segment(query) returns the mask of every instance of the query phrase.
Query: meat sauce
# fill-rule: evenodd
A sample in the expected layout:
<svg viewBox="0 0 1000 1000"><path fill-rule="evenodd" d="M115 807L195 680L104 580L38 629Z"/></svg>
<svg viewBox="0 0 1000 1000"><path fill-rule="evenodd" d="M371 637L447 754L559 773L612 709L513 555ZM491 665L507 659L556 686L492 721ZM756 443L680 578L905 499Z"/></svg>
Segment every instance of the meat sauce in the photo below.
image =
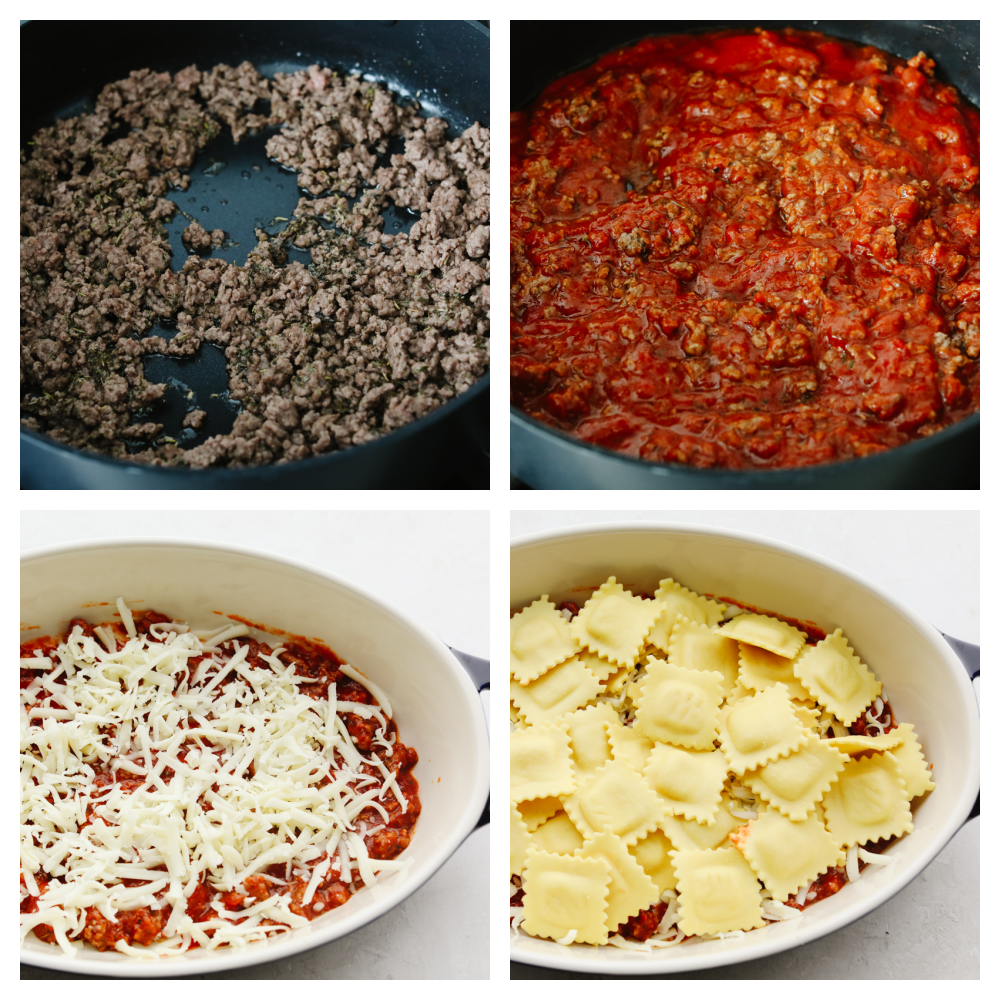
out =
<svg viewBox="0 0 1000 1000"><path fill-rule="evenodd" d="M512 269L511 402L529 415L591 443L648 460L737 469L805 466L872 454L933 433L979 409L979 112L934 78L934 63L921 53L908 61L813 33L760 31L652 38L551 84L531 106L511 117Z"/></svg>
<svg viewBox="0 0 1000 1000"><path fill-rule="evenodd" d="M407 804L405 813L393 794L379 802L389 815L386 822L374 807L367 807L356 817L368 827L385 827L363 838L371 859L392 860L409 845L413 827L421 813L418 784L411 771L418 761L417 752L398 741L396 723L387 718L385 740L394 743L391 752L372 741L381 724L346 712L342 717L356 748L369 758L373 752L394 775ZM342 881L339 870L330 871L319 884L308 906L301 903L310 879L292 876L287 879L285 863L268 866L263 872L281 882L277 885L256 874L244 880L245 891L218 892L203 878L189 898L185 910L194 921L210 920L218 916L212 905L216 900L233 913L232 923L241 923L238 911L277 892L292 894L291 912L310 920L346 903L364 883L354 868L352 882ZM296 676L320 679L321 683L300 685L300 691L313 699L325 700L328 683L336 683L338 700L374 705L378 703L368 690L338 669L343 664L333 651L317 642L298 639L282 641L281 663L296 663ZM142 907L117 914L117 920L109 921L94 907L88 907L85 929L79 936L101 951L113 949L117 941L148 946L158 940L172 912L169 904L159 910ZM78 625L86 635L94 636L93 626L82 619L71 621L66 636L38 638L21 646L21 658L33 656L36 649L48 656ZM106 770L98 772L95 782L99 789L115 783L128 794L142 786L145 779L125 770ZM242 636L239 643L250 646L246 660L252 667L269 671L270 667L262 657L273 654L269 645ZM155 611L134 612L136 632L148 636L150 625L173 620ZM48 943L56 943L50 924L35 926L34 935ZM21 913L32 913L38 910L38 897L28 895L21 903ZM115 634L120 648L128 638L122 625L113 622L105 627ZM21 666L21 690L29 687L36 671ZM357 768L364 775L381 779L381 773L373 765L363 764ZM42 894L51 880L39 873L34 876ZM205 657L199 656L188 658L188 676ZM329 857L325 854L303 865L311 870ZM232 641L221 643L219 648L231 656L235 651ZM239 675L232 670L219 687L235 682ZM192 746L178 750L176 756L183 762ZM161 774L166 782L174 775L173 769L166 767ZM121 883L128 887L146 884L124 878ZM93 807L88 807L85 827L93 820ZM49 705L49 699L42 697L36 705ZM325 775L318 784L330 784L330 778ZM253 764L243 777L253 777Z"/></svg>

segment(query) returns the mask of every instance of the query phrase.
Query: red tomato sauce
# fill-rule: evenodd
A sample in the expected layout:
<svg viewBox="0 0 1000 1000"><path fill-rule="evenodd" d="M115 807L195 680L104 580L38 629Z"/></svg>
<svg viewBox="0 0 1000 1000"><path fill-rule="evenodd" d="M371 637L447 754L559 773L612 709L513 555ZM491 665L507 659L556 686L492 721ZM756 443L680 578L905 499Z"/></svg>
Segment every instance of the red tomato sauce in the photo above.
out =
<svg viewBox="0 0 1000 1000"><path fill-rule="evenodd" d="M412 772L419 758L416 751L400 743L395 722L386 718L385 740L393 744L391 752L372 741L381 724L346 712L341 716L357 749L369 758L374 752L388 770L393 773L407 804L406 812L393 794L379 802L388 814L388 822L370 805L356 817L368 827L385 826L363 838L371 859L390 860L407 848L421 810L418 783ZM264 873L282 881L277 885L258 875L246 877L243 891L218 892L203 878L187 901L186 912L196 921L218 917L211 904L220 899L227 910L233 912L232 923L240 924L239 910L277 893L292 893L291 912L311 920L347 902L365 883L352 867L352 882L341 880L338 868L329 872L320 883L309 904L301 905L309 880L293 876L286 880L286 864L270 865ZM296 636L294 641L285 642L278 659L285 664L296 663L296 676L320 679L321 683L300 685L301 692L318 700L326 699L328 683L336 683L338 700L374 705L377 701L368 690L338 669L343 663L326 645ZM131 944L150 945L159 939L172 911L170 904L159 910L143 907L120 913L110 922L94 907L88 907L85 929L78 936L101 951L113 949L118 940ZM85 635L94 636L93 626L81 619L71 621L65 636L37 638L21 646L21 658L31 657L38 648L47 656L79 625ZM145 784L145 779L126 770L101 769L94 780L99 790L115 783L128 794ZM262 657L273 655L270 646L245 636L237 640L250 648L245 661L256 669L272 669ZM150 625L173 620L167 616L151 610L133 613L137 633L148 636ZM129 636L120 622L106 623L121 648ZM34 935L48 943L56 943L50 924L36 925ZM42 669L21 666L22 691ZM21 913L37 912L39 897L28 896L21 902ZM381 778L381 772L374 765L362 764L357 769L363 775ZM41 894L52 880L40 872L34 876ZM178 686L205 657L190 657L188 674L178 676ZM49 698L42 697L32 707L57 707ZM304 865L311 870L328 858L326 853ZM219 644L222 651L232 655L235 651L232 640ZM189 750L200 743L182 747L175 755L183 762ZM235 669L221 682L220 688L238 679ZM165 782L173 778L174 770L167 766L161 773ZM84 827L93 821L93 807L88 805ZM125 879L120 882L129 887L146 883ZM323 776L318 785L330 784L330 776ZM253 777L253 762L243 777ZM348 783L352 789L360 782Z"/></svg>
<svg viewBox="0 0 1000 1000"><path fill-rule="evenodd" d="M511 115L512 279L511 402L530 416L594 444L653 461L736 469L804 466L867 455L937 432L979 408L979 112L933 76L934 63L921 53L907 62L875 49L793 30L653 37L553 83L529 108Z"/></svg>
<svg viewBox="0 0 1000 1000"><path fill-rule="evenodd" d="M668 907L666 903L661 901L631 917L619 926L617 933L624 937L643 942L649 939L656 931Z"/></svg>
<svg viewBox="0 0 1000 1000"><path fill-rule="evenodd" d="M805 902L800 905L793 894L784 904L796 909L802 910L840 891L849 882L845 869L832 867L810 884ZM863 870L865 865L861 863L858 868Z"/></svg>

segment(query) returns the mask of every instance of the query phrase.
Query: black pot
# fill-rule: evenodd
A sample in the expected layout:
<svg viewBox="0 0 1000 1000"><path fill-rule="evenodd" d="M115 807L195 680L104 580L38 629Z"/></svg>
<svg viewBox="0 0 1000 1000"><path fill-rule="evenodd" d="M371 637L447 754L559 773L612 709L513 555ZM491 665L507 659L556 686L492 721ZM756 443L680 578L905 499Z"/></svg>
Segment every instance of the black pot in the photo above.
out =
<svg viewBox="0 0 1000 1000"><path fill-rule="evenodd" d="M554 489L979 489L979 414L974 414L937 434L865 458L794 469L731 470L695 469L681 464L647 462L579 441L512 408L510 436L511 474L531 487ZM922 50L938 62L937 77L955 85L968 101L979 106L980 21L709 21L511 22L511 108L519 109L534 99L549 83L615 49L653 35L745 28L815 30L860 44L870 44L907 58Z"/></svg>
<svg viewBox="0 0 1000 1000"><path fill-rule="evenodd" d="M453 135L477 121L489 125L489 30L477 21L388 21L58 22L28 22L21 27L22 102L21 113L22 146L40 127L84 111L103 86L143 67L174 72L194 62L202 69L250 60L262 73L291 72L317 62L343 70L359 70L401 92L420 95L423 106L449 120ZM445 484L467 488L488 488L488 417L489 375L465 393L419 420L368 444L288 464L234 469L165 468L107 458L64 446L41 434L21 429L21 488L25 489L276 489L423 488ZM276 188L293 209L299 195L293 181L262 157L263 139L227 146L228 169L204 184L241 183L241 167L265 163L225 218L207 216L207 224L243 231L253 245L253 225L274 217ZM198 393L199 401L227 387L221 359L204 346L201 362L186 362L182 381ZM176 237L187 222L178 213L177 233L168 225L177 258L188 255ZM202 181L202 155L191 170L193 185Z"/></svg>

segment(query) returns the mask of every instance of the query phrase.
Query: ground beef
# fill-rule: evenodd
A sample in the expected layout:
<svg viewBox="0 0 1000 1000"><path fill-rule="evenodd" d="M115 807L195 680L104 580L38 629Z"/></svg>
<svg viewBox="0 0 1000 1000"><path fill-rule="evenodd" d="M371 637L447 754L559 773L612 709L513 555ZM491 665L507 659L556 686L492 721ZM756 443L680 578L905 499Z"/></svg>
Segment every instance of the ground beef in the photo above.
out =
<svg viewBox="0 0 1000 1000"><path fill-rule="evenodd" d="M418 418L470 387L488 368L489 304L489 131L476 123L451 141L444 120L421 117L416 104L398 102L384 86L318 66L268 79L247 62L201 72L193 65L173 75L142 70L104 88L92 111L39 131L21 158L21 336L23 424L65 443L122 459L198 467L285 462L361 444ZM178 210L165 193L187 189L195 155L226 126L237 141L248 132L281 126L267 142L268 155L295 173L304 192L291 223L275 237L261 229L244 267L192 254L175 272L163 222ZM204 343L220 344L226 354L230 397L242 406L232 430L185 451L166 438L149 411L167 387L146 381L142 358L151 353L191 358ZM181 239L193 252L223 245L227 234L191 222ZM409 233L384 234L381 212L392 203L420 216ZM291 245L311 251L311 265L287 261ZM147 334L163 320L177 327L171 339ZM128 441L154 441L150 447L130 455ZM205 413L193 411L183 425L198 428ZM394 138L403 151L388 155Z"/></svg>
<svg viewBox="0 0 1000 1000"><path fill-rule="evenodd" d="M226 240L224 231L217 229L210 232L206 230L196 221L192 221L190 225L183 230L182 240L186 246L193 250L199 250L222 246Z"/></svg>

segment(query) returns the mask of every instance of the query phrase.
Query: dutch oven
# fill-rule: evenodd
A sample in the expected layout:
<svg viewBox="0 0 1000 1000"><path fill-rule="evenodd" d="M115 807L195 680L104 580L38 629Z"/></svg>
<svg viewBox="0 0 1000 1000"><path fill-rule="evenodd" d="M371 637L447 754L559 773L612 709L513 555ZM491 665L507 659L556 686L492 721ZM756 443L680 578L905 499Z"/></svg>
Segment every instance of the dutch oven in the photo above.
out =
<svg viewBox="0 0 1000 1000"><path fill-rule="evenodd" d="M580 441L512 407L510 430L511 474L531 487L557 489L794 489L979 488L979 414L972 415L934 435L864 458L801 468L749 470L694 469L682 464L645 461ZM980 21L704 21L653 22L617 21L511 22L511 107L516 110L530 103L548 84L614 50L650 36L736 28L777 30L784 27L815 31L860 44L872 45L906 59L923 50L938 63L937 77L954 85L967 100L979 107Z"/></svg>
<svg viewBox="0 0 1000 1000"><path fill-rule="evenodd" d="M201 69L250 60L264 75L300 70L316 62L343 71L357 70L405 95L419 94L424 108L449 120L451 138L475 122L489 125L489 28L479 21L288 21L245 21L26 22L21 28L21 148L38 129L85 111L104 86L144 67L173 73L195 62ZM483 488L487 476L489 374L466 392L417 421L365 445L282 465L215 469L163 468L108 458L65 446L44 435L21 428L21 476L24 489L297 489L430 487L458 477L464 487ZM199 220L243 235L242 259L218 249L212 253L243 264L255 225L292 212L299 197L290 175L268 163L262 149L267 136L248 137L234 147L227 134L203 149L191 170L193 194L219 186L211 196L212 213ZM212 421L211 394L225 392L227 384L222 353L212 345L204 345L198 362L181 362L181 370L170 367L150 380L177 378L194 392ZM169 226L176 270L189 253L178 238L185 219L179 214ZM202 170L221 142L228 169L206 178ZM415 220L385 212L388 232L404 229ZM235 184L239 197L220 209L221 184ZM244 169L254 182L243 183Z"/></svg>

